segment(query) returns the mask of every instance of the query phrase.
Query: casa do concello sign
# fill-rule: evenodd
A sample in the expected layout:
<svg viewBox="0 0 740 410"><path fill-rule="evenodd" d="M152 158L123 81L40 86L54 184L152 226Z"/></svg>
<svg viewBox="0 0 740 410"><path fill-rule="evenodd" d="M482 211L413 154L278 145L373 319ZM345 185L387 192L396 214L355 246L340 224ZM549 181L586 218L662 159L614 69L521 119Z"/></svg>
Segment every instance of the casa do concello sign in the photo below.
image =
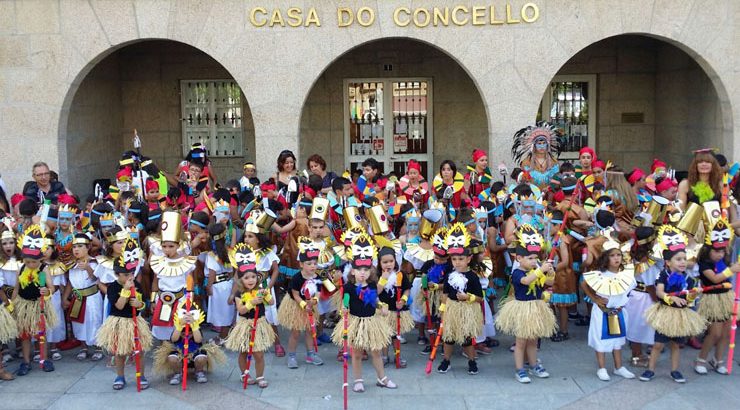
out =
<svg viewBox="0 0 740 410"><path fill-rule="evenodd" d="M458 5L454 6L419 7L413 8L403 6L395 8L391 16L380 16L380 18L391 18L394 24L400 27L416 26L420 28L427 27L470 26L506 25L536 22L540 16L540 8L534 3L528 2L518 8L509 3L499 5L477 6ZM307 9L298 7L282 8L254 7L249 12L249 22L256 27L322 27L322 19L332 19L338 27L349 27L353 25L368 27L376 23L378 17L375 8L364 6L359 8L342 7L336 8L336 15L330 18L326 16L320 16L314 7Z"/></svg>

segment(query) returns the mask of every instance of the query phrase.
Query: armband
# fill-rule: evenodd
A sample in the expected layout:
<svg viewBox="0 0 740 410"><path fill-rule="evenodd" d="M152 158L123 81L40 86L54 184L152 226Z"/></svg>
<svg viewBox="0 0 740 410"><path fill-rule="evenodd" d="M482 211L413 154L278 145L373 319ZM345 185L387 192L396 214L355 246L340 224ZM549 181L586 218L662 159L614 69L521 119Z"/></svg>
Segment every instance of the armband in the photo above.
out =
<svg viewBox="0 0 740 410"><path fill-rule="evenodd" d="M157 296L157 292L153 291L152 291L150 295L150 302L153 303L156 301Z"/></svg>
<svg viewBox="0 0 740 410"><path fill-rule="evenodd" d="M734 273L728 268L726 268L721 274L727 278L731 278L732 277Z"/></svg>
<svg viewBox="0 0 740 410"><path fill-rule="evenodd" d="M383 278L381 277L378 282L379 286L381 287L385 287L385 286L388 282L387 278Z"/></svg>
<svg viewBox="0 0 740 410"><path fill-rule="evenodd" d="M470 293L467 293L468 297L468 300L466 300L470 303L475 303L475 302L477 299L478 298L474 295Z"/></svg>
<svg viewBox="0 0 740 410"><path fill-rule="evenodd" d="M446 307L445 303L441 303L438 309L438 311L443 313L444 312L445 312Z"/></svg>
<svg viewBox="0 0 740 410"><path fill-rule="evenodd" d="M405 303L409 302L408 301L408 295L405 295L405 294L401 296L401 300Z"/></svg>
<svg viewBox="0 0 740 410"><path fill-rule="evenodd" d="M670 295L666 294L663 298L664 303L670 305L672 304L672 300Z"/></svg>
<svg viewBox="0 0 740 410"><path fill-rule="evenodd" d="M131 293L130 289L122 289L119 295L119 297L127 298L127 299L131 297Z"/></svg>
<svg viewBox="0 0 740 410"><path fill-rule="evenodd" d="M307 305L307 302L303 300L302 299L299 303L301 309L305 309Z"/></svg>

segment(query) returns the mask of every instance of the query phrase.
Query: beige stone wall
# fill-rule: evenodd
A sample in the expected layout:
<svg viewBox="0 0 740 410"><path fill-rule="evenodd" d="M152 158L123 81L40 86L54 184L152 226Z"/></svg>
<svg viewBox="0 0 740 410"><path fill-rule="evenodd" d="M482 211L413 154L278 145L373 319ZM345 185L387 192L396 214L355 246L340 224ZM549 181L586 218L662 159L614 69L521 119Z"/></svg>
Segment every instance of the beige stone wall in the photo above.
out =
<svg viewBox="0 0 740 410"><path fill-rule="evenodd" d="M433 79L433 123L434 141L433 148L435 171L443 160L452 159L460 168L470 161L469 155L473 147L487 147L487 122L483 103L476 86L464 70L451 58L432 46L404 39L387 39L361 46L338 59L321 75L312 89L302 111L301 124L299 166L305 168L305 161L312 153L318 153L326 160L329 169L340 171L350 166L345 162L344 129L345 111L342 86L344 78L428 77ZM383 72L382 61L393 62L393 72Z"/></svg>

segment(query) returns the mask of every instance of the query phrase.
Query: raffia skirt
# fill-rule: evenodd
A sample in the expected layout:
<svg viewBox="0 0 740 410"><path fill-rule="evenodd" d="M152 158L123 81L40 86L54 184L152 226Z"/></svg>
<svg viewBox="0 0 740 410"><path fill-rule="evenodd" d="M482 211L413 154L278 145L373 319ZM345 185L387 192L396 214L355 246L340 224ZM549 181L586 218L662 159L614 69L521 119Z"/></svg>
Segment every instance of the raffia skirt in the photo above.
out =
<svg viewBox="0 0 740 410"><path fill-rule="evenodd" d="M183 359L183 353L171 342L166 341L154 350L153 365L153 370L156 375L168 375L172 374L173 370L166 360L172 352L177 351L180 364ZM221 365L226 363L226 357L221 348L213 343L206 343L201 346L200 350L206 353L207 361L207 371L212 372L216 365ZM192 349L188 355L190 361L194 360Z"/></svg>
<svg viewBox="0 0 740 410"><path fill-rule="evenodd" d="M715 323L724 322L730 320L732 316L733 305L734 301L734 293L728 290L727 292L706 294L702 295L699 302L698 313L710 323Z"/></svg>
<svg viewBox="0 0 740 410"><path fill-rule="evenodd" d="M16 338L18 334L18 328L15 320L12 316L7 310L6 307L0 304L0 344L6 343Z"/></svg>
<svg viewBox="0 0 740 410"><path fill-rule="evenodd" d="M481 334L483 327L483 312L479 303L471 303L448 300L442 318L444 328L442 335L443 340L448 343L464 344L477 337Z"/></svg>
<svg viewBox="0 0 740 410"><path fill-rule="evenodd" d="M249 351L249 345L253 323L253 319L238 316L236 324L229 333L225 341L224 346L228 349L236 352L245 353ZM254 338L253 352L263 352L268 350L268 348L274 344L276 337L274 330L264 317L260 317L257 322Z"/></svg>
<svg viewBox="0 0 740 410"><path fill-rule="evenodd" d="M370 351L376 351L388 346L394 333L395 333L388 324L387 319L381 315L377 314L369 317L358 317L350 314L349 319L347 335L348 344L355 349L360 349ZM340 322L334 329L332 333L332 340L335 345L343 347L343 322Z"/></svg>
<svg viewBox="0 0 740 410"><path fill-rule="evenodd" d="M292 330L305 331L310 330L310 325L308 312L304 309L301 309L300 305L288 294L286 294L281 303L278 309L278 320L281 325L287 329ZM315 323L319 320L319 312L314 304L313 314Z"/></svg>
<svg viewBox="0 0 740 410"><path fill-rule="evenodd" d="M415 327L415 323L412 317L410 312L407 310L402 310L400 314L400 335L410 331ZM396 311L389 311L389 314L386 316L382 316L386 320L392 331L392 334L395 336L398 324L397 321L397 316Z"/></svg>
<svg viewBox="0 0 740 410"><path fill-rule="evenodd" d="M520 301L513 298L502 304L495 321L496 327L503 332L522 339L535 339L553 336L557 329L556 319L551 309L546 302L540 299L527 301Z"/></svg>
<svg viewBox="0 0 740 410"><path fill-rule="evenodd" d="M16 322L18 335L34 337L39 333L39 324L41 313L41 308L40 299L34 300L29 300L19 297L13 301L15 308L13 314ZM45 318L45 324L47 332L58 324L58 319L55 310L50 301L45 301L45 308L44 312Z"/></svg>
<svg viewBox="0 0 740 410"><path fill-rule="evenodd" d="M689 308L683 308L671 307L659 302L645 310L645 318L647 323L659 333L671 338L686 337L694 336L702 333L708 324L706 320L696 312Z"/></svg>
<svg viewBox="0 0 740 410"><path fill-rule="evenodd" d="M134 353L134 324L132 318L113 316L108 316L98 331L96 338L98 345L106 351L112 354L125 356ZM141 316L137 316L138 332L142 351L145 352L151 349L153 341L153 335L147 323Z"/></svg>

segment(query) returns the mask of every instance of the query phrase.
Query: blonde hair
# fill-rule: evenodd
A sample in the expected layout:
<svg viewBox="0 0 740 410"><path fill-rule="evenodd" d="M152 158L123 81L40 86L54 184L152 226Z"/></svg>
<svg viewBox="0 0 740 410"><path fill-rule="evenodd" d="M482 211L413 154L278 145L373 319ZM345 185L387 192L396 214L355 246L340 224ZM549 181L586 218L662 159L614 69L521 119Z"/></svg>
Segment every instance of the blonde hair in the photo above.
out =
<svg viewBox="0 0 740 410"><path fill-rule="evenodd" d="M624 173L620 171L606 171L606 178L607 182L606 189L615 191L619 194L621 198L619 198L627 210L631 212L636 210L639 206L639 202L631 186L625 177Z"/></svg>
<svg viewBox="0 0 740 410"><path fill-rule="evenodd" d="M709 185L714 193L716 195L722 192L722 183L723 171L717 160L713 154L708 152L698 152L694 157L688 169L688 182L690 187L695 185L699 181L698 162L708 162L713 166L709 176Z"/></svg>

